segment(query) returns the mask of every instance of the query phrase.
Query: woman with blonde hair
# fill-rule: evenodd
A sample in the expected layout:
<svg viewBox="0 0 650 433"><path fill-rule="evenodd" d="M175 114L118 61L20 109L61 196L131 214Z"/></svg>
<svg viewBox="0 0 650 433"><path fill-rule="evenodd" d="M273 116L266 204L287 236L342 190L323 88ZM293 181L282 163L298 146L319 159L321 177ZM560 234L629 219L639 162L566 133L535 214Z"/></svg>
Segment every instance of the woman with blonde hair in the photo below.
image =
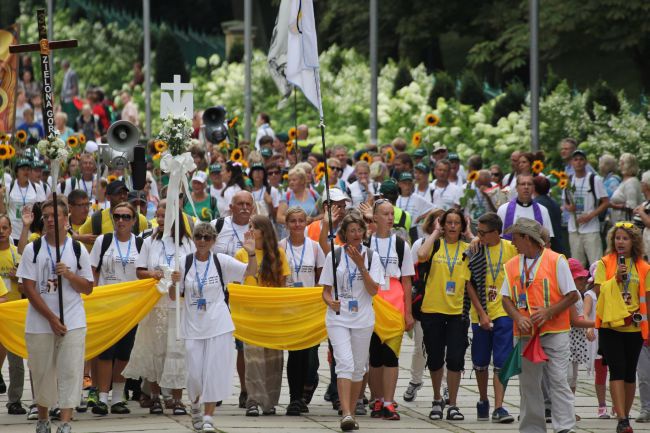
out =
<svg viewBox="0 0 650 433"><path fill-rule="evenodd" d="M623 179L612 195L610 201L611 214L610 219L611 224L615 224L620 221L628 221L632 219L632 210L636 208L643 200L640 183L637 177L639 170L638 162L635 156L629 153L623 153L619 159L619 166Z"/></svg>
<svg viewBox="0 0 650 433"><path fill-rule="evenodd" d="M374 195L379 193L379 185L375 184L370 178L370 165L365 161L359 161L355 164L354 173L357 179L350 184L347 192L352 201L352 207L356 208L358 205L371 199Z"/></svg>
<svg viewBox="0 0 650 433"><path fill-rule="evenodd" d="M309 224L315 220L322 218L322 214L317 205L320 196L309 187L308 176L305 170L297 166L290 170L288 176L288 180L289 188L284 199L279 205L276 219L278 224L286 224L286 213L288 208L294 206L299 206L305 211L308 217L307 224Z"/></svg>
<svg viewBox="0 0 650 433"><path fill-rule="evenodd" d="M614 156L610 154L603 154L599 159L599 173L603 179L603 182L607 193L610 198L621 182L621 178L616 173L618 162Z"/></svg>
<svg viewBox="0 0 650 433"><path fill-rule="evenodd" d="M263 415L275 415L280 395L283 365L283 351L264 348L244 343L245 375L245 380L248 397L246 404L246 416L259 416L261 406ZM256 275L247 276L244 280L244 284L251 286L272 287L286 287L287 279L290 274L285 252L279 245L270 219L266 216L254 215L251 219L250 226L255 242L255 254L250 254L243 248L237 251L235 258L244 263L248 263L250 259L256 259L258 264L258 271Z"/></svg>
<svg viewBox="0 0 650 433"><path fill-rule="evenodd" d="M618 222L608 233L607 239L608 243L606 255L598 262L594 278L595 290L599 295L596 308L596 326L598 330L599 347L610 371L610 392L614 408L618 418L617 433L633 433L629 421L630 411L635 398L637 365L644 341L648 339L648 331L646 291L650 282L648 278L649 264L643 259L644 253L641 231L630 222Z"/></svg>

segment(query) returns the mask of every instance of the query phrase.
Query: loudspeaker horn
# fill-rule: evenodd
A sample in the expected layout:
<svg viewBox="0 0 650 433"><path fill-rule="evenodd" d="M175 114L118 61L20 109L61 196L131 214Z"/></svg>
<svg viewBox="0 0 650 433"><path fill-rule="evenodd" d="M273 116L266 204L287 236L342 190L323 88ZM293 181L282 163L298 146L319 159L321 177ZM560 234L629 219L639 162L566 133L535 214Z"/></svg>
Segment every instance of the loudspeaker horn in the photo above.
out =
<svg viewBox="0 0 650 433"><path fill-rule="evenodd" d="M138 144L140 134L136 126L130 122L125 120L120 120L111 125L107 133L107 140L111 148L117 152L128 153L132 152L133 148Z"/></svg>
<svg viewBox="0 0 650 433"><path fill-rule="evenodd" d="M215 144L219 143L228 138L227 112L225 108L221 105L206 109L202 117L203 122L205 126L205 136L211 143Z"/></svg>

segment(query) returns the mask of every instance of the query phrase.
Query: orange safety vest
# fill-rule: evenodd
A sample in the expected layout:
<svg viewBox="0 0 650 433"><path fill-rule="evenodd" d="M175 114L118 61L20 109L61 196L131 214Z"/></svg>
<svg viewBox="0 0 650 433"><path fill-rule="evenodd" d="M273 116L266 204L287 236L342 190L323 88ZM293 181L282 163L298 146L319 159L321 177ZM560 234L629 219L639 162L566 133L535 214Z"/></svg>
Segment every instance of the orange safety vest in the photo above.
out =
<svg viewBox="0 0 650 433"><path fill-rule="evenodd" d="M639 279L639 313L641 314L642 320L640 323L640 329L644 340L647 340L649 335L649 326L647 318L647 309L645 283L646 277L650 269L650 265L643 260L638 259L635 263ZM617 254L612 253L605 256L601 259L605 267L607 281L608 280L615 277L618 265L617 261L618 257ZM595 327L600 329L601 320L597 315L596 320Z"/></svg>
<svg viewBox="0 0 650 433"><path fill-rule="evenodd" d="M321 232L322 225L320 220L318 220L313 222L307 226L307 237L308 237L318 243ZM335 245L339 246L343 245L338 235L334 238Z"/></svg>
<svg viewBox="0 0 650 433"><path fill-rule="evenodd" d="M540 256L538 266L532 282L527 289L523 287L522 276L523 272L520 268L520 255L515 256L504 265L511 293L511 299L521 314L530 318L533 307L547 308L552 305L559 303L565 296L559 290L557 279L557 265L561 255L545 248ZM570 328L570 315L569 308L565 310L542 325L538 332L542 335L549 333L569 332ZM527 308L519 308L519 299L525 296ZM514 336L520 335L518 327L514 324Z"/></svg>

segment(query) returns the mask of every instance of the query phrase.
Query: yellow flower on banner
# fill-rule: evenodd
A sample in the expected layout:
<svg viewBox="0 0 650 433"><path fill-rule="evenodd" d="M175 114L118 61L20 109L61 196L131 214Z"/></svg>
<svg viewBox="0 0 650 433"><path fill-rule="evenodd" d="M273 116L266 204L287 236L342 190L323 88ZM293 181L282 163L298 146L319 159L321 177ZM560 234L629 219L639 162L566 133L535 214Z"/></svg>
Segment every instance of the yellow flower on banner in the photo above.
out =
<svg viewBox="0 0 650 433"><path fill-rule="evenodd" d="M74 149L75 148L78 146L79 142L76 136L69 136L67 140L67 145Z"/></svg>
<svg viewBox="0 0 650 433"><path fill-rule="evenodd" d="M27 135L26 131L22 130L18 130L20 131L17 131L16 136L18 140L22 145L23 142L24 144L27 139Z"/></svg>
<svg viewBox="0 0 650 433"><path fill-rule="evenodd" d="M289 129L288 134L290 140L293 140L297 138L297 131L295 127L293 127Z"/></svg>
<svg viewBox="0 0 650 433"><path fill-rule="evenodd" d="M211 212L209 208L205 207L204 207L201 212L201 218L205 220L211 219Z"/></svg>
<svg viewBox="0 0 650 433"><path fill-rule="evenodd" d="M566 189L566 188L568 185L568 179L566 178L561 178L558 183L558 186L562 189Z"/></svg>
<svg viewBox="0 0 650 433"><path fill-rule="evenodd" d="M415 132L412 137L412 142L413 146L418 147L419 147L420 143L421 143L422 137L420 132Z"/></svg>
<svg viewBox="0 0 650 433"><path fill-rule="evenodd" d="M160 153L165 151L166 149L167 151L168 146L166 142L162 140L157 140L155 141L154 142L154 149L158 152Z"/></svg>
<svg viewBox="0 0 650 433"><path fill-rule="evenodd" d="M386 162L389 164L390 164L394 161L395 157L395 153L392 148L388 147L385 151Z"/></svg>
<svg viewBox="0 0 650 433"><path fill-rule="evenodd" d="M425 122L427 126L431 126L432 127L438 125L440 121L440 118L436 115L432 113L430 113L425 116Z"/></svg>
<svg viewBox="0 0 650 433"><path fill-rule="evenodd" d="M230 160L234 162L243 162L243 153L241 149L237 148L232 151L230 156Z"/></svg>
<svg viewBox="0 0 650 433"><path fill-rule="evenodd" d="M229 128L233 128L237 125L238 121L238 116L235 116L233 119L232 118L228 124Z"/></svg>
<svg viewBox="0 0 650 433"><path fill-rule="evenodd" d="M117 180L117 176L113 175L109 175L107 178L108 183L110 183Z"/></svg>
<svg viewBox="0 0 650 433"><path fill-rule="evenodd" d="M8 150L9 152L7 160L12 158L16 155L16 151L14 147L10 145L8 145Z"/></svg>
<svg viewBox="0 0 650 433"><path fill-rule="evenodd" d="M531 168L534 174L538 174L542 172L544 169L544 165L542 161L540 160L535 160L532 165Z"/></svg>
<svg viewBox="0 0 650 433"><path fill-rule="evenodd" d="M0 160L5 160L9 158L9 146L4 144L1 144L0 147Z"/></svg>
<svg viewBox="0 0 650 433"><path fill-rule="evenodd" d="M474 170L470 172L467 177L467 182L469 183L473 182L477 180L479 175L478 171Z"/></svg>
<svg viewBox="0 0 650 433"><path fill-rule="evenodd" d="M372 159L370 156L367 152L364 152L360 157L360 161L364 161L368 163L369 165L372 161Z"/></svg>
<svg viewBox="0 0 650 433"><path fill-rule="evenodd" d="M86 143L86 138L85 134L81 133L79 135L79 143L83 145L84 144Z"/></svg>

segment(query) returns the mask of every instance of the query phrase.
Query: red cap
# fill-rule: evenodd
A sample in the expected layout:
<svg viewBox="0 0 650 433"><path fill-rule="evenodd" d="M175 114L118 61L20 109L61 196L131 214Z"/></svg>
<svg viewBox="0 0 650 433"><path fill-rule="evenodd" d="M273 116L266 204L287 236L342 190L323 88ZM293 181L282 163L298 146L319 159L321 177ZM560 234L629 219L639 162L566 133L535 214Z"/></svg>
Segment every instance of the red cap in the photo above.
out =
<svg viewBox="0 0 650 433"><path fill-rule="evenodd" d="M589 273L577 259L573 258L569 258L568 260L569 266L572 276L574 279L582 277L588 277Z"/></svg>

